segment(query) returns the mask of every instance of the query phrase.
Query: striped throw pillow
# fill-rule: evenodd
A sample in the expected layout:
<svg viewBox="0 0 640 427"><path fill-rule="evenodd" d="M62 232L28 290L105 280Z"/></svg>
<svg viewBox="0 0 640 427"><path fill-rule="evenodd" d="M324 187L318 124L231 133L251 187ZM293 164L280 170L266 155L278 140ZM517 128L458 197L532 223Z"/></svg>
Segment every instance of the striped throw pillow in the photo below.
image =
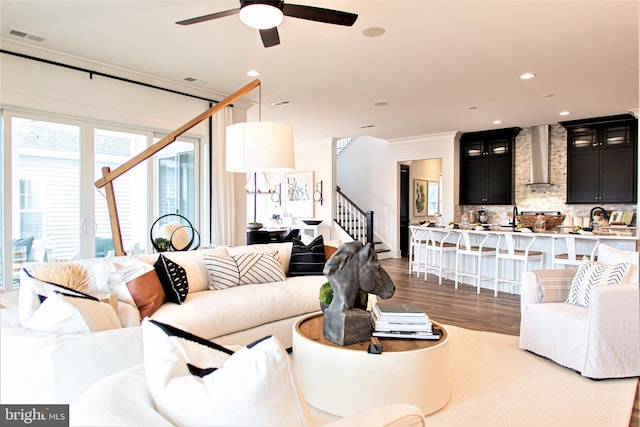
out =
<svg viewBox="0 0 640 427"><path fill-rule="evenodd" d="M209 289L214 290L219 290L241 285L267 283L284 281L286 278L278 259L278 251L273 252L257 253L245 253L232 256L218 256L204 255L203 258L207 269L209 280Z"/></svg>
<svg viewBox="0 0 640 427"><path fill-rule="evenodd" d="M291 255L287 276L322 275L326 259L323 236L321 234L307 245L297 238L293 239Z"/></svg>
<svg viewBox="0 0 640 427"><path fill-rule="evenodd" d="M572 281L568 296L565 302L584 307L589 307L591 296L592 288L596 286L608 286L620 284L630 266L629 263L610 264L606 265L591 261L583 260L579 267L577 272Z"/></svg>

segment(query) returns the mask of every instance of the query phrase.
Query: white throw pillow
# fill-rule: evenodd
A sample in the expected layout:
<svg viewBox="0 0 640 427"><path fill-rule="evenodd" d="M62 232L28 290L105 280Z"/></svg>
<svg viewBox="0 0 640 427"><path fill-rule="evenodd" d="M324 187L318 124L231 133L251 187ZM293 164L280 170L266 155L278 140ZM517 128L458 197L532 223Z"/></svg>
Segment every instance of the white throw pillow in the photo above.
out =
<svg viewBox="0 0 640 427"><path fill-rule="evenodd" d="M589 307L592 289L595 286L607 286L620 284L623 278L629 269L629 263L612 264L606 265L595 262L589 261L585 258L580 265L577 272L572 281L568 296L565 302L584 307Z"/></svg>
<svg viewBox="0 0 640 427"><path fill-rule="evenodd" d="M288 271L292 246L292 242L283 242L281 243L271 243L247 245L231 247L226 247L227 254L232 256L247 253L270 253L275 251L278 252L278 256L282 269L285 273Z"/></svg>
<svg viewBox="0 0 640 427"><path fill-rule="evenodd" d="M103 258L96 260L92 267L95 283L98 290L108 293L115 293L119 300L135 306L135 302L127 287L126 283L154 269L153 265L145 262L140 258L135 256L121 258L116 260L107 258Z"/></svg>
<svg viewBox="0 0 640 427"><path fill-rule="evenodd" d="M296 380L286 351L276 338L269 337L234 352L221 346L175 328L146 318L142 323L146 379L152 396L159 412L176 425L205 426L245 426L258 425L265 426L306 425L311 424L310 412Z"/></svg>
<svg viewBox="0 0 640 427"><path fill-rule="evenodd" d="M218 290L241 285L278 282L287 280L278 259L278 252L264 253L247 253L230 256L214 256L204 255L203 260L206 266L209 277L209 289L214 290Z"/></svg>
<svg viewBox="0 0 640 427"><path fill-rule="evenodd" d="M24 269L21 271L18 307L20 325L26 328L54 333L69 334L95 332L112 329L120 328L121 326L116 313L110 305L102 302L92 296L55 284L38 280Z"/></svg>
<svg viewBox="0 0 640 427"><path fill-rule="evenodd" d="M597 261L602 264L630 263L630 267L621 282L622 283L639 283L640 281L639 274L640 252L634 251L622 251L601 243L598 248L598 252Z"/></svg>

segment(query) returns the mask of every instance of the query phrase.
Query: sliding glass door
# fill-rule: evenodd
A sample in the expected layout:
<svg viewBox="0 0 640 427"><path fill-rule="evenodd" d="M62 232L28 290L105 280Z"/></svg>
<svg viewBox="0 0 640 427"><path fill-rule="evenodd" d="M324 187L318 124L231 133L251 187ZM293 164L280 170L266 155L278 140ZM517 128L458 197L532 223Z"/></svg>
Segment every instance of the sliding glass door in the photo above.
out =
<svg viewBox="0 0 640 427"><path fill-rule="evenodd" d="M11 117L12 168L12 244L15 254L20 256L24 247L26 254L26 261L46 261L48 257L58 259L74 259L80 254L80 194L81 190L80 161L80 128L77 124L48 121L24 117Z"/></svg>
<svg viewBox="0 0 640 427"><path fill-rule="evenodd" d="M136 252L144 252L146 248L148 223L148 169L147 162L142 162L113 181L115 195L124 249L127 253ZM144 150L149 144L151 134L136 133L98 128L94 128L93 136L94 150L94 175L92 183L102 176L102 168L106 166L113 170ZM84 234L87 238L86 247L93 247L93 254L87 254L87 257L101 257L113 254L114 248L108 210L104 188L98 189L94 186L92 190L94 194L95 218L88 224Z"/></svg>
<svg viewBox="0 0 640 427"><path fill-rule="evenodd" d="M141 132L95 125L85 122L43 117L25 113L9 113L5 111L3 115L4 132L3 151L4 179L2 205L5 237L0 254L0 261L4 261L1 276L3 289L16 287L19 270L24 266L33 267L38 263L55 260L69 260L110 256L114 254L114 248L104 188L98 190L93 183L102 176L102 168L106 166L115 169L149 146L154 139L152 132ZM186 137L181 138L155 155L152 161L142 162L115 180L114 188L124 248L129 254L152 251L148 230L156 217L169 213L184 215L198 230L200 217L200 140Z"/></svg>

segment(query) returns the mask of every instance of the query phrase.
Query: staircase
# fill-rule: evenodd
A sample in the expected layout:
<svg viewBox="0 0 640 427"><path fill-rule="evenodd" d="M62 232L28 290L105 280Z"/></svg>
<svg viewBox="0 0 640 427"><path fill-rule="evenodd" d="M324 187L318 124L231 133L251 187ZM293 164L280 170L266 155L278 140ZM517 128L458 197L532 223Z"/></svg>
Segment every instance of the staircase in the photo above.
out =
<svg viewBox="0 0 640 427"><path fill-rule="evenodd" d="M338 186L336 193L336 212L337 216L334 220L345 232L355 240L360 241L364 246L368 243L372 244L377 254L389 253L390 249L380 241L374 239L373 225L374 211L364 211L345 195Z"/></svg>

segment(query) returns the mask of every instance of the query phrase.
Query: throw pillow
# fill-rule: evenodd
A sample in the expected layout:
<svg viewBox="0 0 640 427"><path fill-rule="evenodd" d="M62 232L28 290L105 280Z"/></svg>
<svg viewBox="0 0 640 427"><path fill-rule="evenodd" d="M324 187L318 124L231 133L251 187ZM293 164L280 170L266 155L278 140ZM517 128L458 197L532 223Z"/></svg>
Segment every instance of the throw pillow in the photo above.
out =
<svg viewBox="0 0 640 427"><path fill-rule="evenodd" d="M176 328L146 319L142 324L144 352L144 364L148 387L158 411L175 425L215 425L236 426L259 425L311 425L309 410L295 378L288 354L276 338L268 337L235 352Z"/></svg>
<svg viewBox="0 0 640 427"><path fill-rule="evenodd" d="M32 276L27 270L21 270L18 308L20 324L26 328L47 332L64 334L85 333L120 328L121 326L116 313L109 304L103 303L94 297L57 284L41 281Z"/></svg>
<svg viewBox="0 0 640 427"><path fill-rule="evenodd" d="M278 259L278 252L262 252L258 253L244 253L232 256L216 256L204 255L203 257L209 276L209 288L213 290L218 290L241 285L267 283L283 281L287 278L283 273L281 265Z"/></svg>
<svg viewBox="0 0 640 427"><path fill-rule="evenodd" d="M601 243L598 248L597 261L602 264L629 263L630 267L625 276L620 283L637 283L640 281L639 276L640 253L636 251L627 251L619 250Z"/></svg>
<svg viewBox="0 0 640 427"><path fill-rule="evenodd" d="M188 283L185 269L173 261L160 254L157 261L154 263L154 267L157 273L166 295L166 301L172 302L177 304L181 304L185 300L188 293Z"/></svg>
<svg viewBox="0 0 640 427"><path fill-rule="evenodd" d="M326 259L323 236L321 234L306 246L299 238L294 238L292 246L291 257L287 276L322 275Z"/></svg>
<svg viewBox="0 0 640 427"><path fill-rule="evenodd" d="M164 288L161 283L156 270L150 270L127 282L126 285L140 313L140 318L143 319L152 315L166 300L166 294Z"/></svg>
<svg viewBox="0 0 640 427"><path fill-rule="evenodd" d="M590 303L592 289L594 286L613 285L620 284L622 279L625 275L629 268L629 263L614 264L604 265L584 259L572 281L568 296L565 302L584 307L588 307Z"/></svg>

